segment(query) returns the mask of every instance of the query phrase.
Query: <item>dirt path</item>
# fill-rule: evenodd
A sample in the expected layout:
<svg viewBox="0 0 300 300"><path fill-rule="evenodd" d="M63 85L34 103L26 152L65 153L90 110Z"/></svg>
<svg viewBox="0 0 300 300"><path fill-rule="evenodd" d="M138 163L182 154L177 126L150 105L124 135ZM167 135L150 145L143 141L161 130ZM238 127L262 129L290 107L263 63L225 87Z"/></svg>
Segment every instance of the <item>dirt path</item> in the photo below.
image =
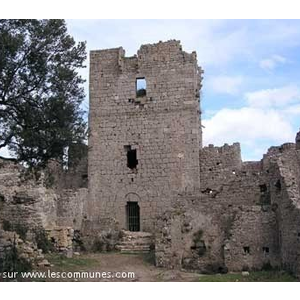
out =
<svg viewBox="0 0 300 300"><path fill-rule="evenodd" d="M51 271L68 272L84 271L93 272L111 272L112 274L116 274L116 272L134 272L134 278L119 279L117 278L88 279L66 280L67 281L128 281L134 282L138 281L147 282L160 281L164 282L169 281L198 281L200 274L190 273L177 270L169 270L161 268L156 268L153 263L152 259L149 254L144 255L113 253L98 253L96 254L85 254L69 259L65 259L58 261L58 262L52 259L53 266L51 267Z"/></svg>

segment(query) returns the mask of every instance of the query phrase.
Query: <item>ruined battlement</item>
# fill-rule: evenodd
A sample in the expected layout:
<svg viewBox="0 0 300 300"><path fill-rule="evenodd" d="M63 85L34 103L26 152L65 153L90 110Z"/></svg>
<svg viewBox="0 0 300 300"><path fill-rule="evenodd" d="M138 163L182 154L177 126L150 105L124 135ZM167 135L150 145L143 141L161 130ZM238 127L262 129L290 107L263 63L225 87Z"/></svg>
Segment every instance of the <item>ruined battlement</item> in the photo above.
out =
<svg viewBox="0 0 300 300"><path fill-rule="evenodd" d="M239 170L242 166L242 162L240 145L239 143L235 143L231 145L225 144L222 146L218 147L211 144L209 146L201 148L199 153L200 157L201 169L201 173L205 173L210 172L222 172L229 168L231 172L235 170Z"/></svg>
<svg viewBox="0 0 300 300"><path fill-rule="evenodd" d="M183 51L179 41L168 41L150 45L151 44L141 46L136 55L132 57L125 57L125 52L122 47L113 49L90 51L90 117L94 114L103 114L125 112L132 113L157 113L159 110L163 112L181 109L182 110L191 109L199 115L200 111L199 107L202 76L203 71L197 64L197 59L195 51L190 54ZM97 108L100 102L108 103L105 105L101 103L101 112ZM143 112L135 110L143 108Z"/></svg>
<svg viewBox="0 0 300 300"><path fill-rule="evenodd" d="M119 66L118 71L122 72L124 67L126 68L126 65L134 65L138 68L143 66L143 64L161 64L168 65L173 63L178 65L179 64L186 64L191 63L197 65L197 55L195 51L191 53L183 51L180 41L176 40L172 40L164 42L160 41L160 42L153 44L148 44L142 45L135 55L128 57L125 56L126 52L122 47L100 50L90 50L90 58L101 67L109 67L110 71L114 66ZM203 74L201 67L196 68Z"/></svg>

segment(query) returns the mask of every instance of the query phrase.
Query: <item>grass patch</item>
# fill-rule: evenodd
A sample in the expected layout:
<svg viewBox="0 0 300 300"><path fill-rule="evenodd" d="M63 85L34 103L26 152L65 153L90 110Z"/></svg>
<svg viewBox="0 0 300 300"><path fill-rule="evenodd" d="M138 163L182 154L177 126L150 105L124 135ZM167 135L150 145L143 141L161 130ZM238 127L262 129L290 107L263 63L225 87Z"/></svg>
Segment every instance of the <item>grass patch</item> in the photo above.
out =
<svg viewBox="0 0 300 300"><path fill-rule="evenodd" d="M250 272L249 276L244 276L240 273L217 274L215 275L206 275L199 277L199 281L202 282L291 282L298 281L297 279L288 273L287 273L283 271L252 271L254 272Z"/></svg>
<svg viewBox="0 0 300 300"><path fill-rule="evenodd" d="M62 255L58 254L52 254L54 253L50 254L47 254L46 257L50 263L54 265L54 266L53 270L60 271L74 271L88 269L96 264L100 265L99 264L99 260L98 262L96 259L84 257L77 256L72 258L68 258Z"/></svg>

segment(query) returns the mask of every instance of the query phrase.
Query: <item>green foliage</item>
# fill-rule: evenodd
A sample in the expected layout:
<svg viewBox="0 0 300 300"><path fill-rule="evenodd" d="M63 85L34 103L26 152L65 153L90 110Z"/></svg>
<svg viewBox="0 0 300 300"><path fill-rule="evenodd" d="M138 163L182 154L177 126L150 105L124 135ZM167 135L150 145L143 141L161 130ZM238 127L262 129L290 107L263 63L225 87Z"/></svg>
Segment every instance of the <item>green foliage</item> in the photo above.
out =
<svg viewBox="0 0 300 300"><path fill-rule="evenodd" d="M193 244L191 248L192 250L196 251L199 256L203 256L206 252L207 251L205 243L202 239L203 235L203 231L204 230L200 229L198 231L194 233L193 240Z"/></svg>
<svg viewBox="0 0 300 300"><path fill-rule="evenodd" d="M258 271L250 272L248 276L244 276L240 273L217 274L215 275L205 275L200 277L199 280L201 282L290 282L297 281L297 279L291 275L283 271L275 270L271 270L273 271Z"/></svg>
<svg viewBox="0 0 300 300"><path fill-rule="evenodd" d="M42 249L43 251L43 253L48 253L54 251L54 247L50 240L49 240L48 236L46 232L43 228L38 228L40 229L36 229L34 233L35 233L35 240L37 244L38 249Z"/></svg>
<svg viewBox="0 0 300 300"><path fill-rule="evenodd" d="M17 273L30 271L32 268L32 266L30 262L20 256L15 244L15 240L12 247L5 250L3 259L0 259L0 273L7 272L19 272Z"/></svg>
<svg viewBox="0 0 300 300"><path fill-rule="evenodd" d="M0 21L0 144L0 148L7 146L14 152L19 162L26 162L29 167L45 167L50 160L56 160L63 163L65 151L71 144L81 142L85 139L86 129L86 124L81 104L85 96L82 85L84 81L78 73L78 69L84 67L83 64L86 58L85 43L81 42L76 45L75 41L67 32L65 20L18 20L6 19Z"/></svg>
<svg viewBox="0 0 300 300"><path fill-rule="evenodd" d="M82 257L78 257L68 258L60 254L56 254L52 253L53 254L49 254L45 257L49 260L50 263L54 265L57 270L68 271L76 271L82 268L89 267L93 267L97 262L95 259L91 258Z"/></svg>
<svg viewBox="0 0 300 300"><path fill-rule="evenodd" d="M199 241L201 241L203 236L203 231L204 230L200 229L198 231L194 233L193 241L196 243Z"/></svg>
<svg viewBox="0 0 300 300"><path fill-rule="evenodd" d="M100 252L105 251L105 242L101 239L97 239L93 242L92 251L95 252Z"/></svg>
<svg viewBox="0 0 300 300"><path fill-rule="evenodd" d="M275 270L270 263L271 262L268 262L264 264L262 268L263 271L268 271Z"/></svg>
<svg viewBox="0 0 300 300"><path fill-rule="evenodd" d="M12 227L10 222L7 220L3 220L2 224L4 232L5 231L12 231Z"/></svg>
<svg viewBox="0 0 300 300"><path fill-rule="evenodd" d="M22 240L25 240L28 231L28 227L24 225L19 223L13 224L9 221L7 220L3 220L2 226L4 231L14 231L19 235Z"/></svg>
<svg viewBox="0 0 300 300"><path fill-rule="evenodd" d="M13 230L14 231L19 235L22 240L26 240L26 236L28 231L28 227L22 224L18 223L12 226Z"/></svg>

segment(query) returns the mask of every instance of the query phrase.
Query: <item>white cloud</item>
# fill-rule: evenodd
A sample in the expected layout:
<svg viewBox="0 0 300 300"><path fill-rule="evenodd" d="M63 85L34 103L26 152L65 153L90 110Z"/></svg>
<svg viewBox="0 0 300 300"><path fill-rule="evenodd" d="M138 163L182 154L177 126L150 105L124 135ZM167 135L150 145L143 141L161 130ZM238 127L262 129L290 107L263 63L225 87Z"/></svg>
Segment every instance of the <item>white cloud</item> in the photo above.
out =
<svg viewBox="0 0 300 300"><path fill-rule="evenodd" d="M211 118L202 120L205 127L203 136L205 145L210 143L220 145L226 143L240 142L246 145L255 145L259 144L259 140L270 140L277 144L294 140L294 131L288 120L279 112L274 110L264 110L257 108L246 107L239 109L222 109Z"/></svg>
<svg viewBox="0 0 300 300"><path fill-rule="evenodd" d="M215 92L218 93L223 93L233 95L237 94L241 85L244 79L240 76L215 76L210 78L207 82L207 86Z"/></svg>
<svg viewBox="0 0 300 300"><path fill-rule="evenodd" d="M289 106L283 110L283 113L287 116L295 116L300 115L300 104L297 104Z"/></svg>
<svg viewBox="0 0 300 300"><path fill-rule="evenodd" d="M222 109L214 114L203 120L203 124L205 127L203 135L205 145L211 144L221 145L226 143L241 142L242 148L247 149L247 159L260 159L270 145L279 145L286 142L293 142L295 137L295 130L292 125L292 121L299 117L300 113L300 89L295 85L289 85L278 88L261 90L244 94L247 101L247 106L237 109Z"/></svg>
<svg viewBox="0 0 300 300"><path fill-rule="evenodd" d="M267 71L271 71L277 67L278 65L283 64L287 62L287 59L285 57L278 55L272 55L271 58L261 60L259 63L260 67L265 70Z"/></svg>
<svg viewBox="0 0 300 300"><path fill-rule="evenodd" d="M296 102L300 102L300 91L298 87L294 85L290 85L279 88L269 89L265 89L253 92L245 93L245 97L249 106L254 107L268 108L273 107L283 107Z"/></svg>
<svg viewBox="0 0 300 300"><path fill-rule="evenodd" d="M7 158L13 157L12 156L9 152L8 148L6 147L2 148L0 150L0 156Z"/></svg>

